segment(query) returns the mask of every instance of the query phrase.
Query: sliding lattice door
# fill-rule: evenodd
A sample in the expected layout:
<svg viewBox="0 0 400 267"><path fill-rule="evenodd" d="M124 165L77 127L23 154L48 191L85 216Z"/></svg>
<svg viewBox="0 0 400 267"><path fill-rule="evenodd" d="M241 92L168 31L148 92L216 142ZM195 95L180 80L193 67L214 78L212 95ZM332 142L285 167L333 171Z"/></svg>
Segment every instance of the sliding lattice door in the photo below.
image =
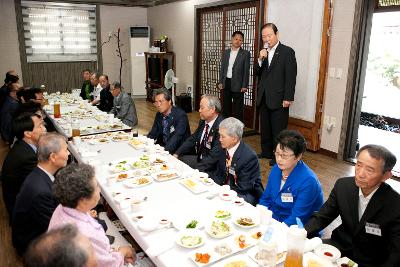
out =
<svg viewBox="0 0 400 267"><path fill-rule="evenodd" d="M218 95L221 98L220 92L216 86L219 80L219 72L222 54L224 50L229 48L231 44L231 36L233 32L239 30L243 32L245 36L242 47L251 52L249 85L249 89L244 98L245 106L244 122L247 128L254 128L255 116L255 87L254 89L255 80L253 73L254 54L258 54L258 24L259 2L254 1L239 4L200 9L198 11L198 36L199 44L198 49L197 80L196 101L197 107L201 95L206 94Z"/></svg>

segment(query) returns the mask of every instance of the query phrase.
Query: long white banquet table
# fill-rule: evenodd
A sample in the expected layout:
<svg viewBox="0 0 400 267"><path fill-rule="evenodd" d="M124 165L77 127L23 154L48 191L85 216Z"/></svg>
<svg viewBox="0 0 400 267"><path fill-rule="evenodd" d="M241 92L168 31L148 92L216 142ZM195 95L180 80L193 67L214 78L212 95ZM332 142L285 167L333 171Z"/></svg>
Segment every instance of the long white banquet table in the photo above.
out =
<svg viewBox="0 0 400 267"><path fill-rule="evenodd" d="M67 103L62 100L60 104L61 118L54 118L54 112L53 105L46 105L44 109L45 114L51 121L58 132L69 138L72 136L72 125L75 121L79 121L80 135L83 136L93 134L124 130L123 131L131 130L131 128L123 123L112 115L105 112L101 111L96 107L84 102L83 100L74 100L74 96L70 94L62 96L73 103ZM52 95L52 99L54 99L55 95Z"/></svg>
<svg viewBox="0 0 400 267"><path fill-rule="evenodd" d="M286 240L287 226L272 219L270 225L258 225L254 227L243 228L234 223L238 217L249 216L258 224L259 220L259 210L247 203L238 206L234 201L222 200L218 195L210 200L210 196L221 190L220 185L204 185L194 179L197 184L202 186L200 191L207 190L202 193L194 193L183 185L184 177L192 177L198 174L188 166L161 150L146 152L129 145L128 141L99 143L92 139L87 140L83 138L82 142L77 145L69 141L69 149L79 163L89 163L95 167L97 179L103 196L114 211L124 226L157 266L205 266L204 264L196 263L191 259L195 257L195 252L211 254L210 262L220 257L213 251L216 245L226 243L238 252L212 266L218 266L234 259L243 259L251 266L258 266L246 254L259 240L251 236L259 232L264 233L268 227L273 230L272 239L278 243L278 251L286 249ZM118 161L126 160L132 163L144 155L149 157L151 162L156 158L165 160L166 167L176 170L181 177L172 180L160 182L156 180L147 185L130 188L126 184L130 179L119 182L107 178L119 176L112 171ZM205 226L199 230L204 240L204 245L193 249L182 247L176 243L181 234L178 229L184 228L193 220L197 220L199 226ZM221 239L214 238L206 233L215 217L217 210L227 211L231 213L231 218L224 220L232 229L233 234L228 237ZM116 200L130 198L129 203L134 199L145 199L140 209L132 211L131 205ZM142 223L154 224L159 228L150 232L143 231ZM239 250L237 237L244 234L246 247ZM167 221L172 223L161 224ZM145 141L145 136L140 138ZM138 216L144 216L138 220Z"/></svg>

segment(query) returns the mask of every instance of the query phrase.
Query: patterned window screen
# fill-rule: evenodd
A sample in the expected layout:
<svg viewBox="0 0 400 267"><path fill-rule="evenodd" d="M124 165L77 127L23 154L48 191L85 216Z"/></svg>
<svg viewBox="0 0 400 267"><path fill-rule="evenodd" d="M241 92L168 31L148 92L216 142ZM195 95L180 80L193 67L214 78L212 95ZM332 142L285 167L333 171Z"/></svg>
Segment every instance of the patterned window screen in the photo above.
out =
<svg viewBox="0 0 400 267"><path fill-rule="evenodd" d="M243 49L250 51L251 56L250 63L250 73L248 90L244 96L244 103L248 106L252 106L253 96L253 72L254 50L255 33L256 21L256 7L249 7L240 9L228 10L226 13L226 20L225 43L225 49L229 48L231 44L231 36L234 31L239 30L244 33L244 38L242 46Z"/></svg>
<svg viewBox="0 0 400 267"><path fill-rule="evenodd" d="M239 7L235 9L229 9L225 10L222 8L218 10L203 11L200 16L200 27L201 31L200 36L201 49L200 58L200 76L199 74L200 95L207 94L218 95L220 98L220 92L216 87L219 80L219 72L221 64L221 59L223 51L231 46L231 36L233 32L239 30L243 32L245 37L242 47L251 53L250 67L249 88L245 95L245 105L249 106L253 106L253 100L254 96L253 87L253 70L254 48L256 25L257 8L254 6L252 7Z"/></svg>
<svg viewBox="0 0 400 267"><path fill-rule="evenodd" d="M85 5L26 1L21 2L24 29L24 33L26 52L28 62L53 62L76 61L97 61L96 17L96 7L92 5Z"/></svg>
<svg viewBox="0 0 400 267"><path fill-rule="evenodd" d="M219 90L217 90L216 86L219 80L219 71L221 63L220 61L222 56L223 48L223 11L213 11L211 12L203 13L201 19L201 52L202 50L200 61L201 66L200 81L201 95L205 94L218 95L219 97Z"/></svg>
<svg viewBox="0 0 400 267"><path fill-rule="evenodd" d="M378 7L385 7L396 6L400 6L400 0L377 0L378 4L377 2Z"/></svg>

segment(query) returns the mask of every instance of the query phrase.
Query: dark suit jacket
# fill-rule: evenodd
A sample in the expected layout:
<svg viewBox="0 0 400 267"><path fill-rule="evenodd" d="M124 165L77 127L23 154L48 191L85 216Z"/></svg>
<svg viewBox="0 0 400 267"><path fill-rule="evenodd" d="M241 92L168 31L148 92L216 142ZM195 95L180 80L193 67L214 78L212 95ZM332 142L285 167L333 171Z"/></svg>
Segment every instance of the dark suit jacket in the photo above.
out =
<svg viewBox="0 0 400 267"><path fill-rule="evenodd" d="M133 127L137 125L138 124L138 120L135 105L133 99L125 92L121 92L119 96L118 97L114 97L113 102L113 107L110 112L111 113L113 114L125 124L131 127Z"/></svg>
<svg viewBox="0 0 400 267"><path fill-rule="evenodd" d="M354 177L340 178L336 183L328 199L317 213L313 215L305 226L309 237L313 236L330 224L339 214L343 223L333 231L331 239L332 243L341 251L343 255L352 259L361 266L382 266L389 267L400 266L400 195L396 192L387 184L383 183L371 198L361 220L359 220L358 210L359 196L359 189L355 183ZM366 233L366 223L371 223L377 225L381 230L382 236Z"/></svg>
<svg viewBox="0 0 400 267"><path fill-rule="evenodd" d="M166 151L168 151L173 154L179 147L190 135L190 128L188 118L186 113L180 108L176 107L172 107L171 112L169 115L170 119L170 122L168 126L169 132L167 139L166 144L164 144L163 139L163 125L162 127L163 115L159 112L157 112L155 118L152 128L148 134L148 137L156 140L157 143L163 145Z"/></svg>
<svg viewBox="0 0 400 267"><path fill-rule="evenodd" d="M87 100L86 94L85 90L87 82L89 83L89 93L92 93L94 89L93 85L89 82L91 81L84 81L82 86L80 95L82 99Z"/></svg>
<svg viewBox="0 0 400 267"><path fill-rule="evenodd" d="M31 241L43 233L46 232L52 215L58 203L53 197L52 188L53 183L48 175L43 170L38 167L36 167L27 177L18 195L13 213L12 224L12 241L14 246L20 255L24 252Z"/></svg>
<svg viewBox="0 0 400 267"><path fill-rule="evenodd" d="M11 145L13 143L15 135L12 131L12 123L14 114L20 105L18 101L13 98L9 96L7 96L1 109L0 118L0 131L2 139L6 142Z"/></svg>
<svg viewBox="0 0 400 267"><path fill-rule="evenodd" d="M260 196L261 196L264 190L261 181L260 168L258 158L254 150L242 141L241 141L232 158L231 165L234 169L237 177L237 185L233 181L233 175L230 175L230 183L231 189L236 191L240 197L242 197L248 202L253 205L258 204ZM221 185L225 184L227 171L226 168L226 151L224 148L220 155L216 173L214 180L217 184Z"/></svg>
<svg viewBox="0 0 400 267"><path fill-rule="evenodd" d="M265 93L266 106L271 109L277 109L282 107L283 100L289 101L293 101L294 99L297 71L297 64L294 49L279 43L276 49L269 67L267 59L263 60L261 67L259 66L258 61L255 65L255 73L258 77L257 102L258 107L261 103L262 98Z"/></svg>
<svg viewBox="0 0 400 267"><path fill-rule="evenodd" d="M213 125L209 131L208 140L208 144L210 145L210 149L206 147L203 148L201 155L202 155L202 159L198 161L197 168L201 171L206 172L215 171L217 163L218 158L222 150L222 148L219 139L219 124L223 119L223 115L218 115ZM175 153L179 156L187 154L197 154L201 144L201 137L204 130L205 124L205 120L200 120L198 127L194 133L181 145Z"/></svg>
<svg viewBox="0 0 400 267"><path fill-rule="evenodd" d="M37 156L34 150L25 141L21 140L17 140L14 144L9 152L6 157L3 164L2 171L2 182L3 198L10 218L11 220L12 211L14 207L16 197L19 192L22 185L25 179L31 172L37 164Z"/></svg>
<svg viewBox="0 0 400 267"><path fill-rule="evenodd" d="M108 112L110 112L113 107L113 102L114 98L110 90L110 85L109 85L105 88L103 88L100 92L100 101L98 107L101 111Z"/></svg>
<svg viewBox="0 0 400 267"><path fill-rule="evenodd" d="M240 88L248 88L249 80L250 52L240 47L232 69L231 88L231 92L240 92ZM219 83L223 84L224 89L225 87L225 82L227 74L231 49L228 49L223 52L223 55L221 61L221 66L220 70Z"/></svg>

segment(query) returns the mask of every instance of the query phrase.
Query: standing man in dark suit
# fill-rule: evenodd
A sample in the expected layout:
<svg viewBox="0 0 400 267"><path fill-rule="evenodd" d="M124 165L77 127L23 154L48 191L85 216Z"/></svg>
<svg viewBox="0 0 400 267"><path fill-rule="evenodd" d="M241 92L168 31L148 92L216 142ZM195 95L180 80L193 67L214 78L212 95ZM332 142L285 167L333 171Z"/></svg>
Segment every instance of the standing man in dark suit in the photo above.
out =
<svg viewBox="0 0 400 267"><path fill-rule="evenodd" d="M218 97L210 95L204 95L201 97L199 113L201 119L195 133L190 136L178 149L173 155L193 168L210 174L215 171L218 157L222 150L222 149L219 139L219 132L218 134L219 125L223 118L220 114L221 110L221 104Z"/></svg>
<svg viewBox="0 0 400 267"><path fill-rule="evenodd" d="M91 93L93 92L94 88L90 81L91 72L89 69L85 69L82 73L84 81L82 85L81 91L80 95L83 100L91 100Z"/></svg>
<svg viewBox="0 0 400 267"><path fill-rule="evenodd" d="M159 89L154 91L153 98L157 111L152 128L146 137L153 139L155 139L158 144L164 146L165 150L173 154L179 147L190 135L190 128L187 114L180 108L173 106L170 92L166 89Z"/></svg>
<svg viewBox="0 0 400 267"><path fill-rule="evenodd" d="M276 162L274 156L273 151L276 146L275 139L281 131L287 128L289 115L289 108L294 99L297 71L297 66L295 54L293 49L280 43L278 39L278 28L272 23L267 23L262 27L261 34L264 47L259 53L258 64L255 64L255 73L258 77L257 101L257 105L259 109L260 117L261 149L261 153L258 158L267 158L271 159L270 166L273 166Z"/></svg>
<svg viewBox="0 0 400 267"><path fill-rule="evenodd" d="M16 198L26 177L34 168L37 164L37 158L36 154L38 141L40 136L47 132L41 116L34 113L23 112L15 117L13 124L13 131L17 139L5 159L2 171L2 182L3 198L9 215L10 221Z"/></svg>
<svg viewBox="0 0 400 267"><path fill-rule="evenodd" d="M220 140L223 151L220 155L215 176L213 177L215 182L220 185L229 185L231 189L237 192L238 196L244 198L244 200L253 205L258 204L260 196L261 196L264 190L261 181L259 162L255 151L242 141L242 137L244 124L237 119L232 117L222 120L219 128Z"/></svg>
<svg viewBox="0 0 400 267"><path fill-rule="evenodd" d="M223 91L223 113L226 118L233 116L243 122L244 94L248 90L249 79L250 51L245 50L241 47L244 39L244 34L240 31L235 31L232 35L232 47L224 51L221 61L221 66L220 71L218 88ZM233 101L233 114L232 111L232 99Z"/></svg>
<svg viewBox="0 0 400 267"><path fill-rule="evenodd" d="M347 256L363 267L389 267L400 266L400 195L389 185L384 182L392 176L391 170L396 163L396 157L384 147L376 145L366 145L357 152L357 162L355 168L355 177L342 178L337 181L328 199L319 211L313 215L305 226L309 237L317 235L319 231L323 229L340 215L342 223L332 233L331 239L323 241L333 245L339 249L343 256Z"/></svg>
<svg viewBox="0 0 400 267"><path fill-rule="evenodd" d="M19 255L23 254L31 241L43 233L46 232L53 212L58 204L53 196L52 187L54 180L54 174L61 168L66 166L69 153L66 140L64 136L54 133L49 133L40 137L38 144L38 164L27 177L16 200L15 206L12 219L12 238L13 244Z"/></svg>

